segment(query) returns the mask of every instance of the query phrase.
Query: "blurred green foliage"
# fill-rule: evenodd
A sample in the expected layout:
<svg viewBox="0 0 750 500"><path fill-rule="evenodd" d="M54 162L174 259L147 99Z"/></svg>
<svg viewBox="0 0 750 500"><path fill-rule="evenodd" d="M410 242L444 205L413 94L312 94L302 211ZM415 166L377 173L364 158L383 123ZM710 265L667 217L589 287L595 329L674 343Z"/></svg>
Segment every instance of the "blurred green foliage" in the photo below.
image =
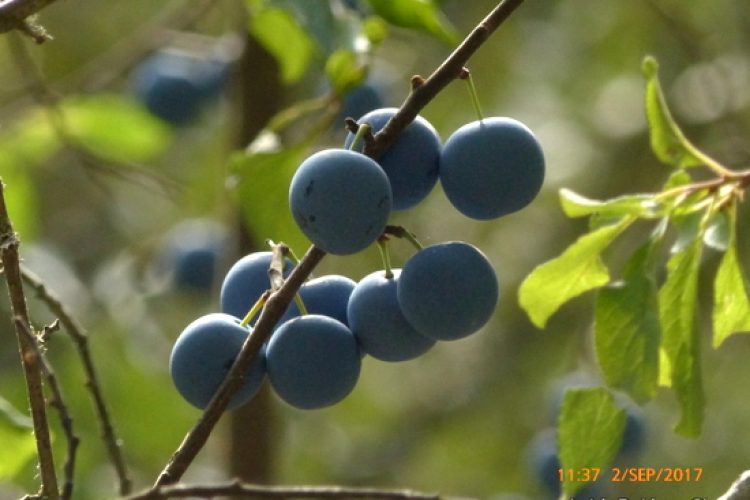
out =
<svg viewBox="0 0 750 500"><path fill-rule="evenodd" d="M20 65L16 33L0 37L0 169L27 265L55 289L89 331L104 390L138 488L149 486L199 414L173 390L166 366L173 339L193 318L217 308L217 294L175 290L157 262L168 229L195 216L219 220L238 234L241 223L259 244L266 238L288 241L299 254L305 245L284 210L292 159L310 150L344 143L343 123L329 126L341 96L328 96L329 88L342 89L357 63L385 88L388 106L402 103L413 74L427 75L449 54L448 32L464 36L495 4L489 0L432 2L397 2L405 9L412 4L431 13L421 25L379 1L362 2L363 14L336 0L316 2L316 22L299 1L219 2L202 12L190 2L107 4L83 0L76 3L57 2L42 12L39 20L56 38L40 46L20 40L45 85L59 97L52 107L34 98L34 78ZM275 483L361 484L411 488L484 498L520 491L532 498L547 498L524 457L533 436L555 422L559 389L569 372L583 372L598 381L590 297L574 299L546 320L545 332L536 328L517 304L518 286L534 267L558 255L588 228L585 221L570 221L560 208L558 190L564 186L597 200L661 189L670 174L651 151L643 102L646 85L639 68L644 54L654 54L661 63L661 81L677 121L694 144L734 169L750 164L750 4L741 0L678 2L671 0L582 0L578 2L526 2L481 49L469 64L486 114L509 115L528 124L544 145L549 173L541 196L526 210L494 222L468 222L451 208L438 188L421 206L392 218L417 234L424 243L460 239L480 246L495 265L503 287L496 317L482 332L462 341L440 345L418 360L396 365L365 359L360 385L343 403L327 410L301 413L275 401ZM276 145L254 155L235 140L241 117L255 113L238 105L244 78L236 67L221 98L191 126L171 131L134 102L128 74L150 49L172 44L203 53L228 50L223 35L248 32L248 27L278 59L285 87L279 109L306 99L331 98L325 112L315 106L302 109L292 124L275 130ZM690 441L671 432L680 411L672 393L659 388L645 408L647 448L627 463L634 466L704 467L699 483L606 483L608 494L673 498L719 495L750 460L750 401L743 395L750 347L746 336L720 337L718 350L703 348L703 377L707 407L702 435ZM76 499L114 497L114 474L105 459L77 357L68 339L58 331L47 346L82 439L76 479ZM704 306L742 286L721 270L737 264L750 268L749 208L737 205L736 250L723 254L704 248L695 285L696 301ZM475 117L467 91L460 82L450 86L422 112L444 137ZM20 411L27 407L10 320L0 322L0 396ZM185 480L219 480L226 477L227 432L220 428ZM651 227L636 223L605 253L612 277L627 277L628 257L650 233ZM360 279L381 264L374 248L350 258L326 257L317 274L334 272ZM281 41L273 28L253 26L243 7L265 10L294 33ZM34 461L26 461L12 481L26 492L36 489ZM33 320L38 327L53 319L42 303L30 297ZM711 315L699 316L699 344L710 346ZM733 322L719 331L746 326L746 310L712 320ZM238 257L237 234L221 259L223 271ZM676 259L673 266L690 264L699 258L689 245ZM397 266L410 256L407 243L391 250ZM57 456L64 457L62 434L52 414ZM618 202L645 212L654 208L632 198ZM653 389L642 382L622 381L650 395ZM361 28L370 26L378 36L358 37ZM386 31L374 15L381 14L392 24ZM9 318L7 301L0 302L0 317ZM718 267L720 287L711 284ZM263 172L239 178L239 171ZM293 41L304 50L286 50ZM266 159L282 159L275 169Z"/></svg>

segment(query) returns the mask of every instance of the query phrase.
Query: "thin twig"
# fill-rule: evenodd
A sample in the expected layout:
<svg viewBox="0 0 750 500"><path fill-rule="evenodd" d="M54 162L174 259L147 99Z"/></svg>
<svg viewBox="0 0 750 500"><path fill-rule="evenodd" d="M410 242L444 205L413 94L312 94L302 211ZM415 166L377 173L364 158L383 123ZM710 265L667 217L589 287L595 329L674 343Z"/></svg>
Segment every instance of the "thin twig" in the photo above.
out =
<svg viewBox="0 0 750 500"><path fill-rule="evenodd" d="M154 184L170 195L177 194L181 188L180 184L174 180L154 172L144 166L127 162L107 160L95 154L72 134L64 112L60 105L62 98L46 84L44 77L31 56L23 40L16 36L10 36L9 41L9 47L14 63L24 77L28 92L37 103L47 111L51 127L56 137L64 147L74 155L76 159L83 167L102 174L106 174L126 180L137 181L143 188L154 189Z"/></svg>
<svg viewBox="0 0 750 500"><path fill-rule="evenodd" d="M119 440L103 396L96 369L88 345L88 335L85 329L75 318L54 292L47 287L43 281L30 270L22 266L21 271L24 282L33 289L39 299L45 303L53 315L58 318L66 333L72 338L83 366L85 377L85 385L89 391L100 427L100 434L119 481L119 491L121 495L128 495L132 490L132 484Z"/></svg>
<svg viewBox="0 0 750 500"><path fill-rule="evenodd" d="M51 444L39 358L34 354L33 347L16 323L16 333L21 361L24 371L37 448L38 462L41 480L41 494L51 500L57 500L59 496L57 478ZM15 233L6 207L4 195L4 184L0 178L0 252L13 315L25 323L30 324L19 264L19 241Z"/></svg>
<svg viewBox="0 0 750 500"><path fill-rule="evenodd" d="M244 499L293 499L297 498L312 499L354 499L407 500L438 500L445 497L432 493L426 493L409 490L399 490L368 488L358 488L335 486L259 486L236 481L230 483L214 485L180 485L160 487L127 498L126 500L153 500L173 498L189 498L240 497Z"/></svg>
<svg viewBox="0 0 750 500"><path fill-rule="evenodd" d="M461 76L468 61L475 52L500 25L522 4L524 0L505 0L496 6L474 29L448 58L424 81L420 80L417 86L412 79L412 90L397 112L375 136L375 140L365 146L365 154L376 158L391 145L408 124L412 122L423 108L431 101L450 83Z"/></svg>
<svg viewBox="0 0 750 500"><path fill-rule="evenodd" d="M21 28L28 17L33 15L54 2L56 0L6 0L0 3L0 33L4 33L16 29Z"/></svg>
<svg viewBox="0 0 750 500"><path fill-rule="evenodd" d="M77 449L80 441L73 428L73 420L65 403L59 383L52 367L41 348L37 337L32 331L30 326L19 316L15 320L16 326L26 337L33 353L38 358L53 397L48 404L56 409L60 417L61 425L67 441L67 457L64 466L64 482L62 491L60 495L61 500L68 500L72 497Z"/></svg>
<svg viewBox="0 0 750 500"><path fill-rule="evenodd" d="M324 250L312 245L281 287L271 295L256 324L253 332L248 338L224 381L196 424L186 436L154 483L154 492L160 487L178 482L203 447L234 393L241 385L243 375L263 344L269 339L273 328L281 317L301 286L325 255ZM505 0L498 5L472 32L426 82L411 93L397 113L377 135L372 147L366 147L366 154L372 156L388 147L393 141L430 101L449 83L458 76L469 59L499 25L521 4L524 0Z"/></svg>
<svg viewBox="0 0 750 500"><path fill-rule="evenodd" d="M247 368L271 334L273 327L285 312L287 307L307 277L323 258L326 253L312 245L300 262L293 270L280 289L271 294L256 324L252 334L247 339L224 381L196 424L186 436L157 479L155 487L176 483L180 479L207 441L213 429L226 408L232 396L240 386Z"/></svg>

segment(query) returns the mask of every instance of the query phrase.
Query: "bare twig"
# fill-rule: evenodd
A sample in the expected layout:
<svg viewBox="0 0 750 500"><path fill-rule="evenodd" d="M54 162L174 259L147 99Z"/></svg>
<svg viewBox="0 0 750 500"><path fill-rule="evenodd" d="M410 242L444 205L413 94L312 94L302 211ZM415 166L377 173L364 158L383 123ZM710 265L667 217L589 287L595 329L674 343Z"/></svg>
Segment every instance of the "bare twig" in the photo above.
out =
<svg viewBox="0 0 750 500"><path fill-rule="evenodd" d="M408 124L412 122L423 108L431 101L451 82L462 75L467 62L476 51L499 26L522 4L524 0L505 0L497 5L474 29L448 58L425 80L416 85L412 81L412 90L397 112L375 136L375 140L365 145L365 154L374 157L378 157L389 147Z"/></svg>
<svg viewBox="0 0 750 500"><path fill-rule="evenodd" d="M74 476L77 450L80 440L75 434L73 427L73 420L65 403L59 383L52 367L39 345L38 337L32 331L30 326L18 316L15 320L16 326L26 337L33 353L37 358L47 380L52 396L49 405L55 408L58 412L63 430L68 444L67 458L64 467L64 482L62 491L60 495L61 500L69 500L72 496L74 484Z"/></svg>
<svg viewBox="0 0 750 500"><path fill-rule="evenodd" d="M75 156L82 166L96 172L106 174L126 180L137 181L145 188L153 189L153 184L171 194L177 193L181 188L180 184L141 165L121 161L115 162L103 158L95 154L72 134L68 125L65 114L59 105L62 97L48 87L42 74L29 53L23 40L19 37L10 36L9 45L14 62L24 76L29 93L35 101L47 111L52 129L60 143Z"/></svg>
<svg viewBox="0 0 750 500"><path fill-rule="evenodd" d="M409 490L394 490L370 488L356 488L336 486L262 486L246 484L237 481L232 483L206 486L197 485L193 486L179 485L162 487L129 497L125 500L154 500L172 498L199 498L230 497L249 499L293 499L297 498L312 499L350 499L413 500L438 500L442 497L438 494L417 492Z"/></svg>
<svg viewBox="0 0 750 500"><path fill-rule="evenodd" d="M59 496L57 478L52 450L44 396L40 362L34 352L33 347L16 322L16 331L21 361L24 371L36 442L41 482L41 494L51 500L57 500ZM25 324L30 324L19 264L19 241L13 229L4 198L4 184L0 178L0 252L12 310L14 317L20 318Z"/></svg>
<svg viewBox="0 0 750 500"><path fill-rule="evenodd" d="M86 380L85 385L89 391L100 427L100 434L119 481L119 491L121 495L128 495L132 490L132 484L122 450L100 386L96 369L89 349L87 332L52 290L47 287L42 280L31 271L22 266L21 271L24 282L35 291L38 298L44 302L55 317L60 321L65 331L72 339L75 345L82 363Z"/></svg>
<svg viewBox="0 0 750 500"><path fill-rule="evenodd" d="M152 492L160 487L178 482L203 447L234 393L241 386L243 374L270 335L274 326L281 317L301 286L325 255L324 251L313 244L280 288L272 293L256 324L253 332L248 338L224 381L196 424L186 436L157 479ZM437 94L443 88L458 76L468 60L498 26L521 4L524 0L505 0L498 5L472 32L459 47L425 82L409 95L399 111L377 135L372 147L366 147L366 154L372 156L385 150L402 131Z"/></svg>

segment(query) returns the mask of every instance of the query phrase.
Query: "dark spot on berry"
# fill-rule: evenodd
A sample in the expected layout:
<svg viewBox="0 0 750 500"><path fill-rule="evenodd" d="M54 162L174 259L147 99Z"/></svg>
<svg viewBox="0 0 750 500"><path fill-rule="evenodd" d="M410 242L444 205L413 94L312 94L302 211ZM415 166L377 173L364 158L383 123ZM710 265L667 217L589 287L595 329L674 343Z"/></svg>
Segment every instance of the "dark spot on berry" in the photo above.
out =
<svg viewBox="0 0 750 500"><path fill-rule="evenodd" d="M381 208L385 202L386 203L388 201L389 197L385 196L379 200L379 201L377 205L378 208Z"/></svg>
<svg viewBox="0 0 750 500"><path fill-rule="evenodd" d="M312 193L315 180L311 180L305 189L305 197L309 197Z"/></svg>

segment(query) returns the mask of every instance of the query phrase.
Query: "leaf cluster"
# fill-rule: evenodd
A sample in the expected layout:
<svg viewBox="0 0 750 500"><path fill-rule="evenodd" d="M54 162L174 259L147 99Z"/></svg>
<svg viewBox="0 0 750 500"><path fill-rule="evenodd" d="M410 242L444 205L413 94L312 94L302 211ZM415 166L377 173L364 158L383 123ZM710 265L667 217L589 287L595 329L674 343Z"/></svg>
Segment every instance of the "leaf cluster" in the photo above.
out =
<svg viewBox="0 0 750 500"><path fill-rule="evenodd" d="M655 58L647 57L642 66L646 80L645 105L650 132L650 145L656 157L672 169L660 192L628 194L605 200L590 199L567 189L560 190L561 207L568 217L589 217L589 229L557 257L536 267L520 286L519 302L535 325L542 328L559 307L576 296L595 289L594 322L595 348L599 367L608 386L626 393L640 404L652 399L660 386L672 388L682 412L674 431L689 438L701 433L705 402L701 370L702 361L698 314L699 275L706 246L723 253L713 280L713 345L716 349L733 333L750 331L750 301L737 247L737 205L741 203L750 180L750 171L732 171L694 145L684 134L670 112L658 76L658 66ZM565 405L576 405L577 409L561 412L558 430L563 467L600 466L602 450L589 452L573 451L582 441L565 437L591 428L594 422L584 422L588 403L577 404L578 398L571 398ZM653 224L651 233L629 257L618 278L613 277L601 255L615 240L640 220ZM713 175L707 180L696 180L696 172L703 170ZM566 484L566 492L576 491L582 484Z"/></svg>

